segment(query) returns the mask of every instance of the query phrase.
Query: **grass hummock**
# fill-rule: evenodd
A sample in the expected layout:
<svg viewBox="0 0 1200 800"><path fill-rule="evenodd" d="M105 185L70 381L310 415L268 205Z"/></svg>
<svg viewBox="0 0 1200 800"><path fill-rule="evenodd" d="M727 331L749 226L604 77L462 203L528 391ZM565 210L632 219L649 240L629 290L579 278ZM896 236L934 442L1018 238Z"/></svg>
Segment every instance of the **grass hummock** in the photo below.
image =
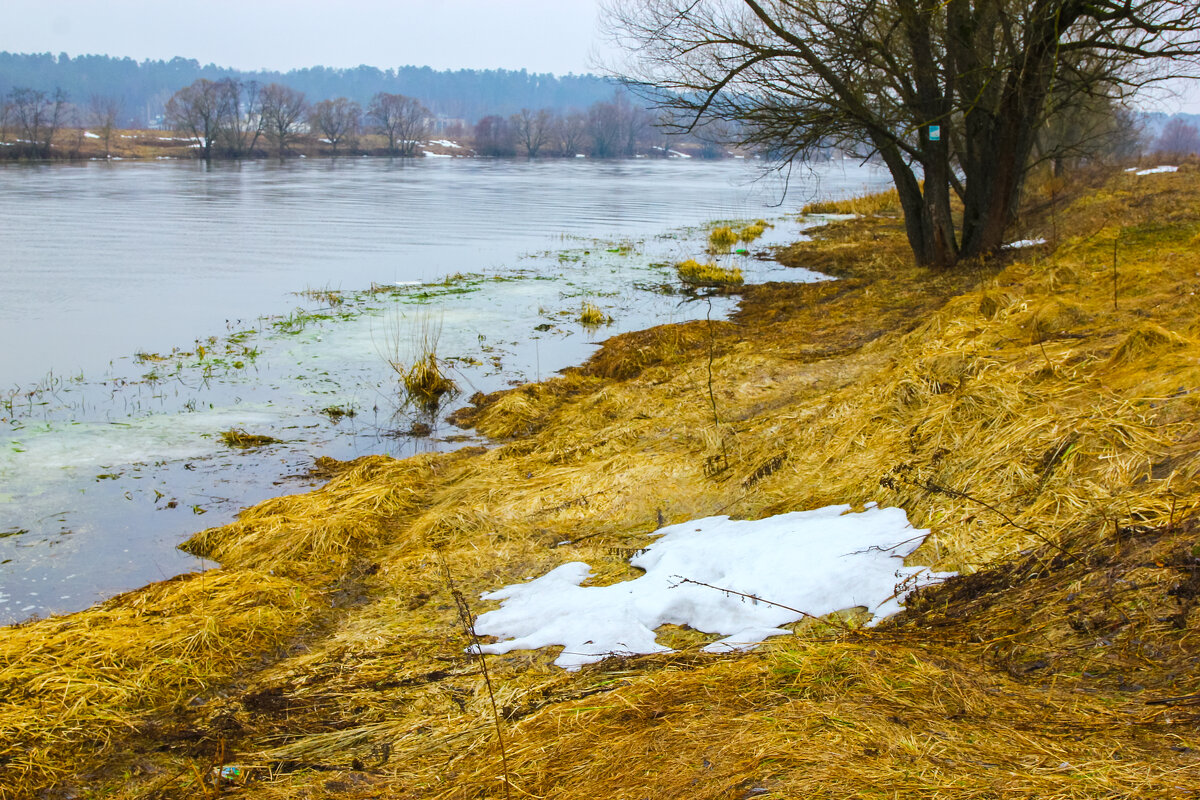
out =
<svg viewBox="0 0 1200 800"><path fill-rule="evenodd" d="M676 265L677 274L682 281L692 287L719 288L738 286L742 285L744 281L742 272L740 268L723 268L712 262L699 262L693 259L689 259Z"/></svg>

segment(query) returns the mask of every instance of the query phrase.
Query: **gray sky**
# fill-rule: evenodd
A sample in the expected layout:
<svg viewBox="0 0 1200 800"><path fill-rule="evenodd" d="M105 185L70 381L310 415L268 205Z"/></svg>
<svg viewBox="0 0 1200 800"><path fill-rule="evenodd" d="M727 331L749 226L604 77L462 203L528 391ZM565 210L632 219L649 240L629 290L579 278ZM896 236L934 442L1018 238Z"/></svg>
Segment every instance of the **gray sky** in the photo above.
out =
<svg viewBox="0 0 1200 800"><path fill-rule="evenodd" d="M597 3L591 0L274 0L2 0L0 51L107 55L143 59L195 58L202 63L250 70L264 68L281 70L318 65L346 68L363 64L385 68L412 64L437 68L507 68L559 74L589 72L589 54L601 41L597 34Z"/></svg>
<svg viewBox="0 0 1200 800"><path fill-rule="evenodd" d="M383 68L407 65L428 66L438 69L501 68L565 74L591 71L610 51L597 26L598 0L205 0L0 0L0 51L107 55L118 57L165 59L180 56L225 67L282 70L310 66L352 67L364 64ZM1178 85L1184 96L1147 103L1152 110L1200 112L1200 86L1196 80Z"/></svg>

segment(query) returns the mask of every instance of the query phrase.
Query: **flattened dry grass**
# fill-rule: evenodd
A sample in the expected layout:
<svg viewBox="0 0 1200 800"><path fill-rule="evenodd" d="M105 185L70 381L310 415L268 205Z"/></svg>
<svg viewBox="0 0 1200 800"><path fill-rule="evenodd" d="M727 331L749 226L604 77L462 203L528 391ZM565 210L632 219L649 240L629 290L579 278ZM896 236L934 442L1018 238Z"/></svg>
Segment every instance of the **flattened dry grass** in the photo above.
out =
<svg viewBox="0 0 1200 800"><path fill-rule="evenodd" d="M914 597L908 613L874 629L810 623L750 654L716 657L697 652L707 637L686 629L667 632L679 653L606 661L569 674L550 666L556 652L517 652L488 659L506 738L511 796L574 798L874 797L1178 797L1194 790L1198 759L1200 528L1199 314L1200 200L1192 172L1122 178L1057 210L1058 249L951 274L917 269L907 261L899 222L883 216L836 223L784 254L787 264L829 266L842 281L745 288L734 320L667 326L612 338L586 365L541 384L476 398L464 422L499 440L488 449L399 461L376 457L341 466L326 488L269 502L193 541L234 574L296 582L328 598L354 594L293 652L244 666L236 681L214 673L195 702L132 706L126 726L110 721L127 700L101 697L72 730L140 753L136 769L116 776L100 755L66 747L50 772L22 774L13 794L76 785L116 797L192 797L215 791L211 770L218 752L243 775L228 797L499 797L506 791L487 692L442 569L480 613L479 593L582 559L600 585L634 577L627 560L661 525L717 513L749 518L835 503L899 505L931 535L912 561L966 575ZM26 739L56 735L36 687L63 669L56 642L54 660L5 684ZM153 641L154 624L217 611L180 601L120 632ZM108 627L101 608L63 619ZM1118 242L1114 308L1112 242Z"/></svg>

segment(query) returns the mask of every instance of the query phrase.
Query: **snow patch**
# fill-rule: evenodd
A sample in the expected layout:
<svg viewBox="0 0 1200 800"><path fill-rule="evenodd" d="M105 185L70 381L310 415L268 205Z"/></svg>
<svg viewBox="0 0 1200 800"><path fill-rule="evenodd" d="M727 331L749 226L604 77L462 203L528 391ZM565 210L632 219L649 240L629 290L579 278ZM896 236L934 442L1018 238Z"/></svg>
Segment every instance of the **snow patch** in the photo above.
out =
<svg viewBox="0 0 1200 800"><path fill-rule="evenodd" d="M428 158L451 158L454 157L448 154L435 153L430 151L424 150L423 155Z"/></svg>
<svg viewBox="0 0 1200 800"><path fill-rule="evenodd" d="M1163 173L1172 173L1178 170L1178 166L1157 166L1159 167L1145 169L1136 171L1135 175L1140 176Z"/></svg>
<svg viewBox="0 0 1200 800"><path fill-rule="evenodd" d="M670 651L656 641L655 629L664 624L684 625L726 637L703 648L709 652L750 649L768 637L790 633L780 625L861 605L874 615L873 623L900 611L903 598L916 586L949 576L918 567L905 567L902 560L922 542L929 531L912 528L903 509L870 507L854 514L846 504L752 521L731 520L726 516L710 517L663 528L663 536L629 561L647 574L634 580L601 587L581 587L591 568L583 562L569 562L528 583L512 585L483 595L483 599L503 601L500 608L478 616L475 632L504 640L479 647L480 652L495 654L558 645L565 647L554 663L570 671L613 655L647 654Z"/></svg>
<svg viewBox="0 0 1200 800"><path fill-rule="evenodd" d="M461 145L451 141L442 139L444 140L432 140L427 143L431 145L438 145L449 148L457 149L461 149Z"/></svg>
<svg viewBox="0 0 1200 800"><path fill-rule="evenodd" d="M98 135L89 131L85 131L83 135L85 138L94 139L99 139L102 138Z"/></svg>
<svg viewBox="0 0 1200 800"><path fill-rule="evenodd" d="M1003 245L1001 249L1019 249L1038 246L1046 244L1047 240L1044 238L1039 238L1035 239L1025 239L1016 241Z"/></svg>

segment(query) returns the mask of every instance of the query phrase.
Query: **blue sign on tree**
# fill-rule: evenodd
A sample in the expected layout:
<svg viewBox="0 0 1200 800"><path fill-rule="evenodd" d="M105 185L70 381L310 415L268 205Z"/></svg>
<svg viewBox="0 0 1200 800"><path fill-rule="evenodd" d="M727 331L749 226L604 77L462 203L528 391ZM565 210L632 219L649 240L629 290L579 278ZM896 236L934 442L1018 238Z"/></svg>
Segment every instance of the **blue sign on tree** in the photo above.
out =
<svg viewBox="0 0 1200 800"><path fill-rule="evenodd" d="M930 125L928 128L928 135L929 141L934 141L932 142L940 141L941 137L941 129L940 125Z"/></svg>

